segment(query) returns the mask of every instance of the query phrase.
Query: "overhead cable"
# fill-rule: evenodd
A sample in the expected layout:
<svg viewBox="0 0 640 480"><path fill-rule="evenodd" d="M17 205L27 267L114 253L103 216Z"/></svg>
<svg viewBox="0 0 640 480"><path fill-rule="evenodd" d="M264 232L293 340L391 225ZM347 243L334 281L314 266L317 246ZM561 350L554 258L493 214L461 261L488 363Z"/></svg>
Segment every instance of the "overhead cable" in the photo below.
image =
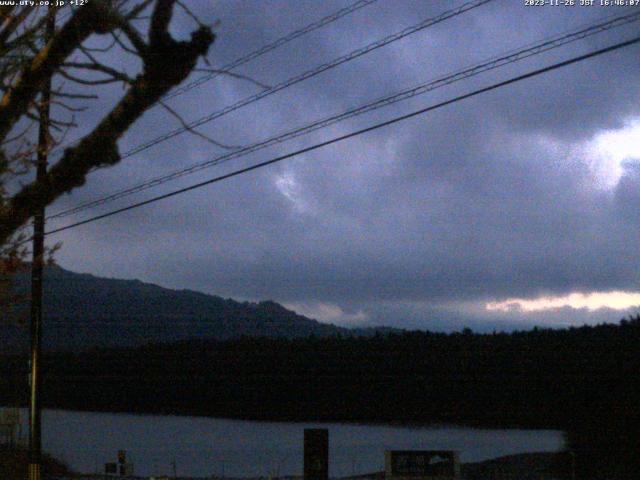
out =
<svg viewBox="0 0 640 480"><path fill-rule="evenodd" d="M139 153L153 146L228 114L241 108L327 71L415 33L481 6L494 0L473 0L453 9L444 12L437 16L426 19L421 22L362 47L279 83L214 112L188 123L184 126L165 133L133 148L122 154L121 158L127 158Z"/></svg>
<svg viewBox="0 0 640 480"><path fill-rule="evenodd" d="M120 190L102 198L87 202L49 216L48 219L60 218L81 212L154 187L179 178L247 155L282 142L310 133L337 123L428 92L497 68L525 59L614 28L640 20L640 11L629 15L622 16L584 28L574 32L558 36L534 45L483 61L461 70L442 76L430 81L351 109L274 136L239 149L164 175L159 176L136 185Z"/></svg>
<svg viewBox="0 0 640 480"><path fill-rule="evenodd" d="M493 90L543 74L626 47L640 43L640 36L635 38L604 48L535 70L491 85L415 111L383 122L300 149L265 161L176 190L121 208L61 227L48 231L44 235L50 235L90 223L169 198L252 171L349 139L426 113Z"/></svg>

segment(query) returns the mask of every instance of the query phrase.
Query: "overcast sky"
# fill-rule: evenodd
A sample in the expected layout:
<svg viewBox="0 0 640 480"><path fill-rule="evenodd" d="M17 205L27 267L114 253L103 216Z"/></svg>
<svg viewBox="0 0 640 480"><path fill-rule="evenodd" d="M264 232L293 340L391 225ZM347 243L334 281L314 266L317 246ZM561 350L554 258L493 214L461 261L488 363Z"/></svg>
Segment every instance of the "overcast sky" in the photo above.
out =
<svg viewBox="0 0 640 480"><path fill-rule="evenodd" d="M187 288L238 299L275 300L313 318L348 325L382 325L452 331L467 326L480 330L573 325L618 320L640 306L640 87L640 49L637 45L481 95L242 176L49 237L64 244L57 257L61 267L115 278L135 278L173 288ZM405 89L509 51L640 7L524 6L524 0L498 0L411 35L200 127L201 132L229 145L245 145ZM264 84L272 85L459 5L462 1L380 0L235 70ZM459 95L504 79L633 37L639 26L636 22L330 127L78 215L50 223L52 228L265 160ZM193 0L189 5L205 23L218 22L209 60L215 68L352 3L346 0L218 1ZM52 213L226 152L188 132L123 161L120 165L93 173L86 185L48 209ZM194 120L260 91L260 86L224 75L169 101L186 120ZM157 107L142 118L120 143L122 152L180 125L167 111ZM119 87L100 90L101 99L80 120L87 129L123 90ZM177 11L173 30L181 36L195 27L189 18ZM121 54L113 54L110 60L135 72L135 64Z"/></svg>

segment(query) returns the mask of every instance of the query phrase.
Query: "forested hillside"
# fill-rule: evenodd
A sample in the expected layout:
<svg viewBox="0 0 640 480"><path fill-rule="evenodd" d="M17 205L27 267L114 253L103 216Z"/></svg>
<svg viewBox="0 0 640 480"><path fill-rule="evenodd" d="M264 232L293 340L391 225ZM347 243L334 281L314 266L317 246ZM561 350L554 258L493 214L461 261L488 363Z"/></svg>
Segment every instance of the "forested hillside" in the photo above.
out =
<svg viewBox="0 0 640 480"><path fill-rule="evenodd" d="M480 335L467 331L451 334L421 332L381 335L365 338L335 336L324 338L288 339L244 338L228 341L190 341L133 348L101 349L88 352L50 354L45 358L44 403L51 408L189 414L272 420L302 420L425 424L448 423L489 427L553 428L567 430L571 446L596 469L611 465L636 465L638 446L640 391L640 316L614 325ZM26 359L16 356L5 356L0 363L0 403L26 404Z"/></svg>
<svg viewBox="0 0 640 480"><path fill-rule="evenodd" d="M164 342L192 338L228 339L243 336L256 336L294 338L312 335L325 336L348 333L347 329L306 318L272 301L254 302L242 302L188 290L173 290L135 280L123 280L97 277L92 275L75 273L52 265L45 270L44 299L44 347L49 350L79 350L97 346L117 347L142 345L151 342ZM0 322L0 352L7 353L28 349L28 327L9 325ZM17 278L17 291L28 291L29 277L26 273Z"/></svg>

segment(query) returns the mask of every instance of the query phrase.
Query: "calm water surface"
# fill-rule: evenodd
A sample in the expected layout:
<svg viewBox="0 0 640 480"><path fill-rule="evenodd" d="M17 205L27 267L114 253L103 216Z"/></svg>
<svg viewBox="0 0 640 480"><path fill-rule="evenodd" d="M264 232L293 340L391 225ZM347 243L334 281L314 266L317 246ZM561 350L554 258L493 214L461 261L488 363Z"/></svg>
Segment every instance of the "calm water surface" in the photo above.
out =
<svg viewBox="0 0 640 480"><path fill-rule="evenodd" d="M135 475L173 474L171 463L175 461L177 473L184 476L207 476L211 475L248 476L302 473L303 428L316 427L328 428L330 437L330 475L339 476L383 470L385 449L457 449L463 462L476 461L514 453L537 451L556 451L563 447L563 432L548 430L492 430L451 427L415 428L369 425L257 422L195 417L117 414L53 410L44 410L43 415L43 446L45 450L65 460L74 470L86 473L102 471L105 462L116 461L117 449L125 449L135 465Z"/></svg>

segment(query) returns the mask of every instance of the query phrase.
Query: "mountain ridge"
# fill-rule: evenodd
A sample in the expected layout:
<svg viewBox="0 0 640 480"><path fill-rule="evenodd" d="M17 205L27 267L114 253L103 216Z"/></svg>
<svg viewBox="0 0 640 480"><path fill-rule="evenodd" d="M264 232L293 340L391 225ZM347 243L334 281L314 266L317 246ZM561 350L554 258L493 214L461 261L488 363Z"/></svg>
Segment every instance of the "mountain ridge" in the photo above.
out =
<svg viewBox="0 0 640 480"><path fill-rule="evenodd" d="M324 337L339 335L371 335L377 332L377 328L352 329L318 321L299 314L272 300L256 302L242 302L188 289L176 290L138 280L107 278L85 273L75 273L58 266L50 266L45 268L43 306L44 348L48 350L72 350L102 347L136 346L148 343L168 342L193 338L224 340L246 336L276 338L298 338L312 336ZM0 352L24 351L28 345L28 328L3 324L0 331ZM28 269L15 277L16 290L26 292L29 288Z"/></svg>

